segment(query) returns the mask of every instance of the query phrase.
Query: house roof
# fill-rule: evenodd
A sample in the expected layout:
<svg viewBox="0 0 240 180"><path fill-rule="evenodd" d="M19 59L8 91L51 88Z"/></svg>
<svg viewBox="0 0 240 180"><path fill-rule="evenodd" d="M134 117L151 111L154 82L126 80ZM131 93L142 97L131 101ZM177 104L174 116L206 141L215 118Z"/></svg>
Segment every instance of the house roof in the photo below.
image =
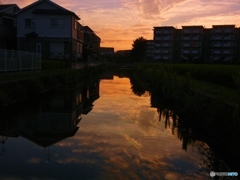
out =
<svg viewBox="0 0 240 180"><path fill-rule="evenodd" d="M154 27L154 29L175 29L175 27L171 26L158 26Z"/></svg>
<svg viewBox="0 0 240 180"><path fill-rule="evenodd" d="M191 25L193 26L190 25L188 26L182 26L182 28L186 28L197 29L201 28L202 29L205 27L201 25Z"/></svg>
<svg viewBox="0 0 240 180"><path fill-rule="evenodd" d="M45 14L50 15L48 14L55 15L70 15L74 16L77 20L80 20L80 18L74 13L70 11L61 9L36 9L31 13L36 14Z"/></svg>
<svg viewBox="0 0 240 180"><path fill-rule="evenodd" d="M4 5L0 5L0 12L2 12L7 9L15 6L16 7L19 9L21 9L15 4L2 4Z"/></svg>
<svg viewBox="0 0 240 180"><path fill-rule="evenodd" d="M61 14L68 14L73 16L78 20L80 20L80 16L79 18L74 12L68 10L53 2L49 0L39 0L23 8L19 11L17 12L20 13L21 13L30 8L38 5L44 2L46 2L53 5L54 6L58 8L58 10L45 9L38 9L36 12L34 9L35 13L40 13L38 14L44 13L44 11L48 13L50 13L50 11L55 11L54 13L56 14L56 10L57 12L58 11L57 14L60 13L61 10Z"/></svg>
<svg viewBox="0 0 240 180"><path fill-rule="evenodd" d="M88 26L83 26L83 30L88 31L95 32Z"/></svg>
<svg viewBox="0 0 240 180"><path fill-rule="evenodd" d="M3 9L4 10L16 4L3 4L5 5L0 5L0 13Z"/></svg>
<svg viewBox="0 0 240 180"><path fill-rule="evenodd" d="M231 24L227 25L212 25L213 29L215 27L230 27L235 28L235 25Z"/></svg>

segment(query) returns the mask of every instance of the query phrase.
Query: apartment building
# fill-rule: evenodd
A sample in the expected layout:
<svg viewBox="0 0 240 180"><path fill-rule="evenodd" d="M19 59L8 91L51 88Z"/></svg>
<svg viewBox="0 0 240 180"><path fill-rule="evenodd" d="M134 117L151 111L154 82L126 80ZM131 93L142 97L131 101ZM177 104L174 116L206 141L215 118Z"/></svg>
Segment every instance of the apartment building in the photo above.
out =
<svg viewBox="0 0 240 180"><path fill-rule="evenodd" d="M100 47L101 55L107 55L115 53L114 52L114 47Z"/></svg>
<svg viewBox="0 0 240 180"><path fill-rule="evenodd" d="M154 52L154 45L155 45L153 40L147 40L147 41L146 45L147 43L146 51L146 60L150 61L154 60L154 56L155 58L154 54L155 50Z"/></svg>
<svg viewBox="0 0 240 180"><path fill-rule="evenodd" d="M211 62L217 61L221 61L226 62L226 61L231 62L236 60L237 58L237 49L238 37L237 30L235 26L236 25L213 25L210 33L211 39L210 37L211 41L210 48L211 48L210 59Z"/></svg>
<svg viewBox="0 0 240 180"><path fill-rule="evenodd" d="M176 30L174 27L170 26L165 26L163 27L154 27L154 35L153 39L154 43L154 60L157 61L172 61L174 57L175 41Z"/></svg>
<svg viewBox="0 0 240 180"><path fill-rule="evenodd" d="M203 45L204 27L202 26L182 26L181 37L181 56L181 60L186 61L194 62L199 61L201 61L201 57L203 52Z"/></svg>
<svg viewBox="0 0 240 180"><path fill-rule="evenodd" d="M213 25L212 28L206 28L200 25L198 26L182 26L182 29L177 29L171 26L154 27L154 32L153 39L150 46L146 49L147 53L147 57L152 56L150 49L152 45L154 53L154 60L157 61L178 62L213 63L221 62L226 63L240 63L240 28L236 28L235 25Z"/></svg>

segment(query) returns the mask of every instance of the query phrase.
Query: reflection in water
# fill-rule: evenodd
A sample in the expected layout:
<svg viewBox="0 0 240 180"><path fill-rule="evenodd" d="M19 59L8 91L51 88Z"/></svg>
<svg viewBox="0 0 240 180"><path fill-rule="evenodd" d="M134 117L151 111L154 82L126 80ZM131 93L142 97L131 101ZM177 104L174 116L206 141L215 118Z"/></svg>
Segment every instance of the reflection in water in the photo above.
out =
<svg viewBox="0 0 240 180"><path fill-rule="evenodd" d="M199 164L201 172L202 171L208 172L212 171L219 172L224 172L237 171L238 169L235 162L229 161L233 167L232 169L202 140L207 138L204 134L203 129L199 129L194 123L193 119L186 118L189 116L183 116L184 118L179 117L174 109L180 109L177 101L171 101L170 97L166 98L160 91L153 90L150 94L151 98L151 107L156 108L159 115L159 122L165 121L165 128L171 128L173 136L177 131L177 136L182 142L182 149L187 151L189 146L193 146L197 148L198 151L201 156L201 160ZM133 82L132 86L133 91L137 96L139 93L144 94L144 90L143 86L135 80L130 81ZM219 137L212 137L213 141L219 142ZM214 128L219 128L222 124L216 124ZM224 138L229 140L231 133L230 136L224 136ZM180 111L182 116L184 112L186 114L189 112ZM221 143L219 148L222 149ZM220 123L220 115L218 119ZM204 113L206 111L201 111ZM207 117L207 112L206 115Z"/></svg>
<svg viewBox="0 0 240 180"><path fill-rule="evenodd" d="M92 104L95 100L99 98L99 80L84 84L80 84L77 86L73 85L68 85L68 87L60 87L44 95L44 98L40 100L39 104L35 102L30 103L34 103L34 107L27 107L30 109L27 111L23 108L19 114L11 116L8 113L2 116L10 116L6 119L1 121L0 132L2 139L1 141L2 145L2 155L4 151L4 145L6 141L9 137L16 138L20 136L25 138L35 143L40 146L45 148L50 146L62 140L75 135L79 128L77 126L81 119L82 119L81 114L84 113L86 114L92 110Z"/></svg>
<svg viewBox="0 0 240 180"><path fill-rule="evenodd" d="M213 155L209 147L203 142L195 137L190 125L181 119L169 105L165 106L157 100L153 103L153 93L141 93L137 97L131 90L131 84L127 74L121 73L121 78L114 76L113 78L105 77L101 81L97 80L92 82L58 89L39 100L40 104L32 102L28 108L23 108L16 116L5 113L6 119L0 121L1 147L0 165L1 163L0 179L122 179L209 179L209 170L214 167L209 161Z"/></svg>

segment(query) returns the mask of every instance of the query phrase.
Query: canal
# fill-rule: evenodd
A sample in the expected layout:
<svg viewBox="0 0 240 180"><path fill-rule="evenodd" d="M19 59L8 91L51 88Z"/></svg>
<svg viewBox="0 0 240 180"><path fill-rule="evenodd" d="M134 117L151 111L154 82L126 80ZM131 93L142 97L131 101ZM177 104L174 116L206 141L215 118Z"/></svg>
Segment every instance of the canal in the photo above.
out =
<svg viewBox="0 0 240 180"><path fill-rule="evenodd" d="M7 109L1 112L0 131L0 179L209 179L212 168L217 157L205 141L190 137L195 134L192 129L179 123L177 114L170 109L153 107L151 93L147 91L137 95L133 91L131 81L128 77L108 75L94 81L66 87L61 87L40 97ZM227 171L231 170L220 158L218 165Z"/></svg>

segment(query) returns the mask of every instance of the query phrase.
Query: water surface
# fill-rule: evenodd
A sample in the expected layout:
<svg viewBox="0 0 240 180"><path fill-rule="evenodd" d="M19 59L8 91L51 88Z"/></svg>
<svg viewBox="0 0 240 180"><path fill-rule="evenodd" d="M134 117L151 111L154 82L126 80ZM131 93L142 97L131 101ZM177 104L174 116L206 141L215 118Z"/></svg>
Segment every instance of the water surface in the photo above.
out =
<svg viewBox="0 0 240 180"><path fill-rule="evenodd" d="M157 109L151 107L149 93L147 92L141 96L137 96L132 92L129 78L120 78L115 76L113 80L102 79L96 89L101 97L95 98L87 111L75 119L76 111L71 112L58 108L58 112L61 110L64 114L53 115L53 111L49 112L42 110L46 109L46 105L41 104L35 112L31 109L20 116L14 117L6 122L2 122L1 127L1 136L0 179L209 179L209 172L203 170L208 160L206 156L210 149L204 142L198 141L190 142L186 148L182 140L183 133L179 132L178 126L174 126L173 117L166 117L167 113L160 115ZM78 94L76 100L81 102L82 95ZM54 129L57 133L49 132L49 128ZM70 97L65 94L65 99ZM58 101L55 100L55 108ZM89 90L87 94L92 94ZM12 127L8 124L12 122ZM41 128L39 121L41 120ZM6 130L3 126L7 126Z"/></svg>

